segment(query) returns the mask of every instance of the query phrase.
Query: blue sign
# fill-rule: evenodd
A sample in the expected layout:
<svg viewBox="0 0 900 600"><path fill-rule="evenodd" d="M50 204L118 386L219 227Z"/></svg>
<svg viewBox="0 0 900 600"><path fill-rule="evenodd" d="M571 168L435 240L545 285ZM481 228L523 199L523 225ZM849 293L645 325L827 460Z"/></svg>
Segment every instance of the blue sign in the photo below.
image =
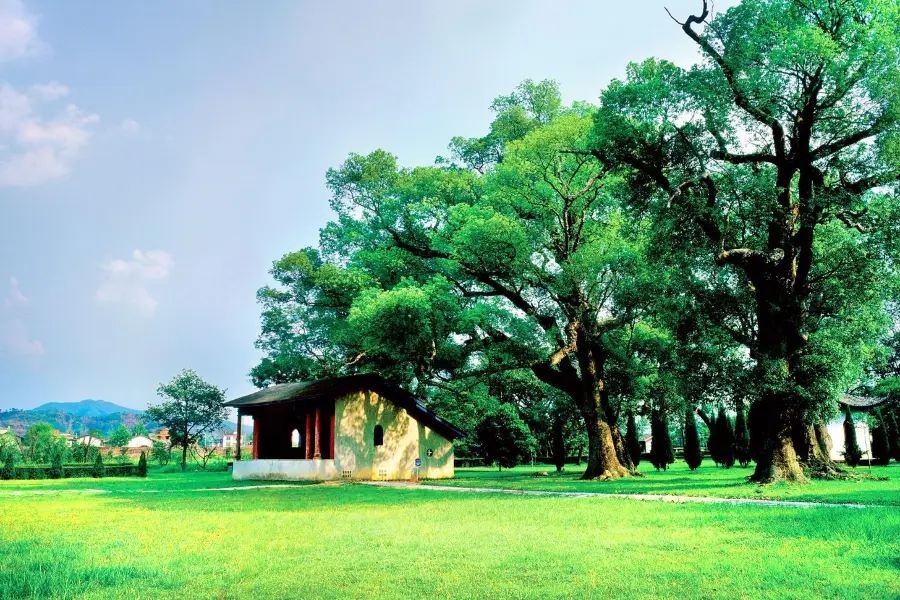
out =
<svg viewBox="0 0 900 600"><path fill-rule="evenodd" d="M420 458L416 458L415 461L415 465L416 467L420 467L421 465L421 460Z"/></svg>

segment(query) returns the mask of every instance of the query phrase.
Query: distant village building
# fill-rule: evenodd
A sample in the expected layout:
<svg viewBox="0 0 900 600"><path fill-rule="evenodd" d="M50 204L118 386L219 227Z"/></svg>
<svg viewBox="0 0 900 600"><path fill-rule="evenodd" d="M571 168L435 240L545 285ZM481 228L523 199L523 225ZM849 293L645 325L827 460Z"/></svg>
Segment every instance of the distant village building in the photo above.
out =
<svg viewBox="0 0 900 600"><path fill-rule="evenodd" d="M153 440L147 436L142 435L138 435L133 437L129 441L127 445L128 448L148 448L152 447Z"/></svg>
<svg viewBox="0 0 900 600"><path fill-rule="evenodd" d="M239 436L237 432L230 433L224 433L222 437L219 441L219 447L224 448L228 448L235 449L237 445L237 441ZM246 442L244 434L240 436L241 441L241 445L245 445Z"/></svg>
<svg viewBox="0 0 900 600"><path fill-rule="evenodd" d="M462 432L429 410L412 394L373 375L357 375L316 381L275 385L225 404L238 409L238 436L245 414L253 418L252 460L241 460L239 448L233 468L233 479L327 480L344 479L410 479L416 468L421 478L448 478L454 475L453 441L463 436Z"/></svg>
<svg viewBox="0 0 900 600"><path fill-rule="evenodd" d="M75 439L75 444L78 445L83 446L87 445L95 447L102 447L102 440L97 436L88 435L84 435Z"/></svg>
<svg viewBox="0 0 900 600"><path fill-rule="evenodd" d="M161 442L168 446L171 443L170 440L169 430L167 428L163 428L158 432L154 435L153 441Z"/></svg>

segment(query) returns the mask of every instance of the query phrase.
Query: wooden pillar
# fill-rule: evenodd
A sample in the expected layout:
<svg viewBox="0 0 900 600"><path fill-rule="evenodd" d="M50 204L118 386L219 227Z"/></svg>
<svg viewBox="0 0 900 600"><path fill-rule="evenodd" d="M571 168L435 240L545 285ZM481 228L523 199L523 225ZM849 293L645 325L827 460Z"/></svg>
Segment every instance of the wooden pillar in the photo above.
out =
<svg viewBox="0 0 900 600"><path fill-rule="evenodd" d="M334 450L335 446L335 415L333 411L330 416L330 425L329 429L330 433L329 442L329 454L328 458L333 459L335 458Z"/></svg>
<svg viewBox="0 0 900 600"><path fill-rule="evenodd" d="M255 419L252 437L252 456L253 460L258 459L259 455L258 447L259 431L259 427L257 426L257 422Z"/></svg>
<svg viewBox="0 0 900 600"><path fill-rule="evenodd" d="M314 458L319 459L321 458L320 444L321 436L321 410L318 406L315 410L315 449Z"/></svg>
<svg viewBox="0 0 900 600"><path fill-rule="evenodd" d="M309 460L312 458L311 435L311 416L308 412L305 416L305 459Z"/></svg>
<svg viewBox="0 0 900 600"><path fill-rule="evenodd" d="M240 409L238 409L237 416L237 439L235 456L235 460L241 460L241 442L242 420L242 413Z"/></svg>

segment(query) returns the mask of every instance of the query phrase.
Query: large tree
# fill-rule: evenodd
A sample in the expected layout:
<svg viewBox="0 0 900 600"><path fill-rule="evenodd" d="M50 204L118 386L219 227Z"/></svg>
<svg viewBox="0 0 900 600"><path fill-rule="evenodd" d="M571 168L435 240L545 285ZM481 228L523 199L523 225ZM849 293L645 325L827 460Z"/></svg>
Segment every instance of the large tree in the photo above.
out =
<svg viewBox="0 0 900 600"><path fill-rule="evenodd" d="M723 274L750 291L756 338L746 341L758 368L759 396L750 408L749 422L757 463L754 481L804 480L798 457L798 428L810 432L805 439L817 440L814 425L835 409L834 396L851 380L841 333L857 307L881 292L879 283L885 262L885 239L896 213L896 185L900 172L900 75L898 64L900 5L890 0L747 0L712 19L706 0L697 14L688 16L680 26L701 51L704 62L688 71L658 60L630 66L628 82L614 82L603 96L603 106L596 118L594 154L602 165L620 167L630 183L640 208L655 212L658 225L705 250Z"/></svg>
<svg viewBox="0 0 900 600"><path fill-rule="evenodd" d="M642 222L625 219L618 202L618 180L586 152L591 123L589 106L561 107L555 84L526 82L511 95L495 102L496 117L487 138L453 139L453 157L432 167L400 168L392 155L380 150L365 156L354 155L327 176L338 220L324 228L319 251L310 249L284 258L274 271L282 286L263 290L266 366L288 365L266 381L275 381L288 369L305 369L309 358L340 370L371 369L426 391L429 386L450 387L506 371L527 369L540 381L568 397L577 408L588 440L587 478L617 478L628 474L630 465L618 427L618 409L610 400L606 377L613 333L635 320L652 285L642 261Z"/></svg>
<svg viewBox="0 0 900 600"><path fill-rule="evenodd" d="M186 471L188 450L210 431L221 426L229 414L225 404L225 391L214 385L205 381L193 370L185 369L169 382L160 385L157 390L158 395L164 399L159 405L149 405L145 412L149 419L169 429L171 445L182 448L181 470Z"/></svg>

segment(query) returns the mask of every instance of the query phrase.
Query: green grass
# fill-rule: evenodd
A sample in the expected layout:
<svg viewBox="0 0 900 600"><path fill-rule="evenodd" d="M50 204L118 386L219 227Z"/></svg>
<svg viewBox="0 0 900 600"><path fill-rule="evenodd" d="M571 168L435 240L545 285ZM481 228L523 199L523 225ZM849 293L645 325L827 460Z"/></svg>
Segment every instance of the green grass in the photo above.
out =
<svg viewBox="0 0 900 600"><path fill-rule="evenodd" d="M888 477L888 481L859 480L831 481L816 480L802 485L783 484L760 486L746 483L746 478L753 470L740 468L720 469L707 459L698 470L691 472L683 461L676 461L666 472L657 472L645 461L638 467L647 477L632 477L610 482L582 481L578 479L584 469L568 464L564 473L557 474L554 467L548 465L522 466L500 472L495 468L478 468L456 469L456 479L432 482L443 485L538 490L641 494L656 494L805 501L837 503L855 503L900 506L900 465L894 463L886 467L871 467L871 475ZM534 477L534 472L546 471L550 477ZM869 468L858 468L856 472L868 475Z"/></svg>
<svg viewBox="0 0 900 600"><path fill-rule="evenodd" d="M147 479L0 482L0 598L506 598L900 598L900 510L891 506L866 509L826 508L807 509L720 505L646 503L620 499L531 497L380 488L360 485L299 485L276 489L200 492L195 489L234 486L226 473L153 474ZM108 493L11 494L12 492L99 489ZM482 485L497 481L476 470L461 472ZM506 482L523 478L521 470Z"/></svg>

